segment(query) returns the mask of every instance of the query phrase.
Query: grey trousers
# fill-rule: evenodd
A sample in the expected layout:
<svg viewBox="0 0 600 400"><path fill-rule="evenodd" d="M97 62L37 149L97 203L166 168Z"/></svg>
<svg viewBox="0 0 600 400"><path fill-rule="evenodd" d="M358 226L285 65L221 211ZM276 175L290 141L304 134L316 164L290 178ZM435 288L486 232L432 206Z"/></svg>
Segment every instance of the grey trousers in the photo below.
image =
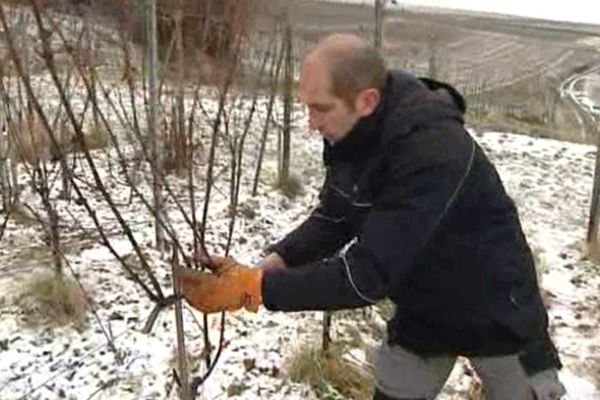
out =
<svg viewBox="0 0 600 400"><path fill-rule="evenodd" d="M434 400L443 387L453 368L456 358L451 356L422 357L400 346L390 345L385 341L376 353L375 366L375 372L376 386L378 391L394 399L423 399ZM483 383L485 398L489 400L534 400L534 395L517 354L505 356L493 357L478 357L468 358Z"/></svg>

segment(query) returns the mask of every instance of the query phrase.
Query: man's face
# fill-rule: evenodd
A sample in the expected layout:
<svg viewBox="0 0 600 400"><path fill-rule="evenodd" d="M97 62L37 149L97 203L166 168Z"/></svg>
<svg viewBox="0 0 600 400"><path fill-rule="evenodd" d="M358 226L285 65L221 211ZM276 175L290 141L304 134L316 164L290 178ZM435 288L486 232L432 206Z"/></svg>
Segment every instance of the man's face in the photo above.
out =
<svg viewBox="0 0 600 400"><path fill-rule="evenodd" d="M360 117L356 112L354 108L349 106L346 101L333 95L330 90L331 86L328 70L322 63L316 62L310 62L304 64L301 70L299 83L298 94L299 100L308 107L309 119L309 130L317 131L331 144L337 142L346 136L359 119Z"/></svg>

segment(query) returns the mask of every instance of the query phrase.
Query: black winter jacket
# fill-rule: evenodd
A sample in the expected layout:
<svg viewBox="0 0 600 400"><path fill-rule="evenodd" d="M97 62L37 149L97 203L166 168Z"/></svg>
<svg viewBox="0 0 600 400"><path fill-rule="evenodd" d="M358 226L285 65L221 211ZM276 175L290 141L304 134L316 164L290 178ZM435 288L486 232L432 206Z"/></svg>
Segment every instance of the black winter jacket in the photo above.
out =
<svg viewBox="0 0 600 400"><path fill-rule="evenodd" d="M495 355L517 353L530 340L543 334L547 327L547 318L538 287L532 255L522 231L515 205L506 193L497 172L484 153L463 127L464 100L452 87L433 81L421 80L402 72L391 71L380 104L371 116L361 119L347 136L333 146L325 144L324 157L327 171L318 206L302 224L273 247L290 268L266 272L263 279L263 302L269 310L330 310L364 306L387 297L397 305L395 315L388 323L388 340L422 354Z"/></svg>

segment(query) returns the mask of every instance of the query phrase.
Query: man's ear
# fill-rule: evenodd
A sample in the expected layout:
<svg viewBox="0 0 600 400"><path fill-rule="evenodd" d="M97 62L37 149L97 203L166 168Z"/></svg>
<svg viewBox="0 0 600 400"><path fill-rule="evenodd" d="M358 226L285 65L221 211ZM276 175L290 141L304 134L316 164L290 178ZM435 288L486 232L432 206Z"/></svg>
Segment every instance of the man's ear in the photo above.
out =
<svg viewBox="0 0 600 400"><path fill-rule="evenodd" d="M374 88L370 88L366 89L359 93L355 100L355 109L356 113L361 117L366 117L373 113L380 101L380 91Z"/></svg>

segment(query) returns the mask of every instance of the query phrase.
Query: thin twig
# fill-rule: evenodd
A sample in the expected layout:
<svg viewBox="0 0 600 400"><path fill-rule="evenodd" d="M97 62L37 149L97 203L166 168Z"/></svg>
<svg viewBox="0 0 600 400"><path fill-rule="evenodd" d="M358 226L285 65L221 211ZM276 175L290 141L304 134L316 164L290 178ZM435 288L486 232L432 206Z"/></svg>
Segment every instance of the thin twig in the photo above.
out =
<svg viewBox="0 0 600 400"><path fill-rule="evenodd" d="M146 272L157 295L152 293L148 293L151 298L163 299L164 297L160 285L147 262L136 239L115 204L102 181L99 174L94 161L85 143L85 138L80 126L77 122L72 109L66 97L57 75L57 70L48 39L48 31L45 29L41 14L42 7L39 0L31 0L35 18L37 23L44 52L44 59L52 78L59 93L60 100L64 106L77 138L80 142L84 151L85 158L89 166L98 189L109 206L113 214L122 227L124 232L138 256L141 263L142 267ZM64 38L60 30L55 29L55 32ZM89 82L87 85L89 89Z"/></svg>
<svg viewBox="0 0 600 400"><path fill-rule="evenodd" d="M18 75L24 86L29 100L36 111L39 115L41 121L47 131L50 138L54 145L58 143L44 112L33 90L29 75L26 74L21 59L18 54L12 34L8 24L2 3L0 3L0 21L3 27L10 54L12 60ZM69 178L79 198L101 235L104 242L112 253L122 264L125 268L129 268L123 260L110 244L103 231L100 223L94 211L81 191L75 180L70 176ZM149 296L152 301L163 297L160 290L156 296L144 283L133 271L129 270L133 277ZM69 107L67 107L71 122L74 123L77 132L81 137L82 133L78 127L72 113ZM97 172L94 168L96 184L102 183ZM89 152L86 152L86 161L93 163L90 159ZM38 4L33 0L34 7ZM107 196L106 189L102 186ZM64 102L64 92L62 98Z"/></svg>

